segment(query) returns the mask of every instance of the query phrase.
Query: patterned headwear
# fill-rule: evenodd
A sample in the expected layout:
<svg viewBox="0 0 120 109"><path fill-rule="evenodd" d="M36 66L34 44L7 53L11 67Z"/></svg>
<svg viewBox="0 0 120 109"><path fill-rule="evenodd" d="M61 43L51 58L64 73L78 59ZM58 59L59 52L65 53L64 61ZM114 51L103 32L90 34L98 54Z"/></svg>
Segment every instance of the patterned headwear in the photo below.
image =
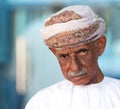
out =
<svg viewBox="0 0 120 109"><path fill-rule="evenodd" d="M41 31L41 36L44 40L47 46L48 45L49 47L53 47L57 49L62 49L67 47L71 47L79 45L88 43L89 42L93 41L97 39L103 35L105 31L105 24L104 20L96 15L88 6L74 5L75 6L71 6L64 8L56 13L54 14L49 18L45 21L45 27L39 31Z"/></svg>

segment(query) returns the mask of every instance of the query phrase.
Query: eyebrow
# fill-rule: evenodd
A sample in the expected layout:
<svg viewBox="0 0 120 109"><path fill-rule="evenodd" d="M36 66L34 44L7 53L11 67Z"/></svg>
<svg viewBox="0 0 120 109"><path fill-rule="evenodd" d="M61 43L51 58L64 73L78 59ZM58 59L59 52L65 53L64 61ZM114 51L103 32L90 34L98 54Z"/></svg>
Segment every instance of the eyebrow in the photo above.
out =
<svg viewBox="0 0 120 109"><path fill-rule="evenodd" d="M77 49L79 50L74 51L74 53L79 53L85 50L88 51L90 49L86 47L82 47L82 48ZM69 55L69 53L68 52L64 52L57 55L61 56L64 55Z"/></svg>

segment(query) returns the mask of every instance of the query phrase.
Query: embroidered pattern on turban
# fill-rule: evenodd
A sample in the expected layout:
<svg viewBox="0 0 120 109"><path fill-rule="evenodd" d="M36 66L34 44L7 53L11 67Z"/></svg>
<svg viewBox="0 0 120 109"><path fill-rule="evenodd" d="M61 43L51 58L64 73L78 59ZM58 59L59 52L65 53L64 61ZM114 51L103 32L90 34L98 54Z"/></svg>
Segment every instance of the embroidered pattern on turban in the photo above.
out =
<svg viewBox="0 0 120 109"><path fill-rule="evenodd" d="M89 42L93 41L97 39L103 35L105 30L105 23L103 19L99 17L87 6L74 5L76 6L71 6L64 8L60 11L55 14L54 14L49 18L47 19L45 23L45 27L41 30L41 36L45 41L46 45L50 46L48 47L53 47L57 49L61 49L63 48L76 46L81 44L85 44Z"/></svg>

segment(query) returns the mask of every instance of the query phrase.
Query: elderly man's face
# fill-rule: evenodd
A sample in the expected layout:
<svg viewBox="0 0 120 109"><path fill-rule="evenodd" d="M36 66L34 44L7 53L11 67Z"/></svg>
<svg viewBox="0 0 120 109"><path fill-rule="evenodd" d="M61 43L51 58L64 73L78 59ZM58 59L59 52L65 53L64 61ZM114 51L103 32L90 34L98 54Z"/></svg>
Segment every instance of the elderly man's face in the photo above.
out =
<svg viewBox="0 0 120 109"><path fill-rule="evenodd" d="M95 42L92 42L88 44L84 45L80 45L76 47L64 49L65 50L58 50L52 49L53 52L56 56L60 64L61 69L65 78L72 82L76 85L84 84L88 84L100 82L103 78L103 76L98 66L97 59L98 61L98 56L101 55L104 50L106 39L105 41L105 37L103 37L99 39ZM72 76L68 73L71 72L72 72ZM78 72L81 72L82 69L82 74Z"/></svg>

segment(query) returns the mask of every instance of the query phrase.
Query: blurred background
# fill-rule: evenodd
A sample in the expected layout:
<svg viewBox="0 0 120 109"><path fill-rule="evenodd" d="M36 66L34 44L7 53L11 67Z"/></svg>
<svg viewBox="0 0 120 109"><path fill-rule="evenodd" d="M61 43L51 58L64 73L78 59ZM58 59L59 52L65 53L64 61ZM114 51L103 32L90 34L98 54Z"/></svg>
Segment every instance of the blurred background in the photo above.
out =
<svg viewBox="0 0 120 109"><path fill-rule="evenodd" d="M24 109L24 107L28 101L37 91L57 82L64 79L61 73L57 60L44 44L42 39L40 37L40 28L43 28L44 20L53 13L57 11L66 6L77 4L89 5L94 11L105 19L107 28L105 34L107 38L107 46L103 55L99 60L99 64L101 68L105 75L120 79L120 21L119 23L120 15L120 0L85 0L29 0L0 0L0 109Z"/></svg>

